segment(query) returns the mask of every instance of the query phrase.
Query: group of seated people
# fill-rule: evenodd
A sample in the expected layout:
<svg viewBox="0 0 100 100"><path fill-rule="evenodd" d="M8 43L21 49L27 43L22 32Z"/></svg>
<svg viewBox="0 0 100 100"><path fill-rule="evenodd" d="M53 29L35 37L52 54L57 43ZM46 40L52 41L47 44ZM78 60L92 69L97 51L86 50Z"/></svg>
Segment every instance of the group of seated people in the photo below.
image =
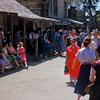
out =
<svg viewBox="0 0 100 100"><path fill-rule="evenodd" d="M2 73L4 73L5 66L6 67L11 68L15 68L13 67L17 68L21 66L25 68L28 68L27 61L25 54L25 50L23 46L23 43L21 42L19 42L17 50L15 50L13 46L11 40L9 43L5 40L4 39L2 44L3 44L2 50L1 48L0 53L0 68Z"/></svg>

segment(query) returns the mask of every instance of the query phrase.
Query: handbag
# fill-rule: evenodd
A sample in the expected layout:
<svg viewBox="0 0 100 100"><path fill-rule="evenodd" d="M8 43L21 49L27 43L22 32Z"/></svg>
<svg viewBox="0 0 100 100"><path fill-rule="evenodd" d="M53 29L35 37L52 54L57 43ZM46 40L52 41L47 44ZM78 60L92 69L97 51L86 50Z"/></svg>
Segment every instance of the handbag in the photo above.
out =
<svg viewBox="0 0 100 100"><path fill-rule="evenodd" d="M64 74L67 74L69 71L67 67L68 66L64 66Z"/></svg>
<svg viewBox="0 0 100 100"><path fill-rule="evenodd" d="M85 91L87 94L91 94L89 93L91 92L94 85L94 82L91 82L86 86Z"/></svg>

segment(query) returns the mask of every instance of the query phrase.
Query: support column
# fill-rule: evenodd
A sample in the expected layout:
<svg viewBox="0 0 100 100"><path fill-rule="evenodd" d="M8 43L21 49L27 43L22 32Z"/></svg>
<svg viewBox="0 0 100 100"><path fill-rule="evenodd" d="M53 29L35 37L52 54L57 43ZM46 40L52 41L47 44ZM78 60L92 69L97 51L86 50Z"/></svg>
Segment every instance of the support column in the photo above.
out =
<svg viewBox="0 0 100 100"><path fill-rule="evenodd" d="M55 30L55 22L53 22L53 27Z"/></svg>
<svg viewBox="0 0 100 100"><path fill-rule="evenodd" d="M35 19L33 22L33 28L35 31L36 28Z"/></svg>
<svg viewBox="0 0 100 100"><path fill-rule="evenodd" d="M38 39L36 39L35 46L35 57L37 61L38 59L38 55L39 57L38 52Z"/></svg>
<svg viewBox="0 0 100 100"><path fill-rule="evenodd" d="M26 20L24 18L24 29L23 33L24 33L23 35L25 38L26 34ZM24 40L24 46L26 50L26 37Z"/></svg>
<svg viewBox="0 0 100 100"><path fill-rule="evenodd" d="M38 60L38 39L36 39L35 44L35 59ZM36 21L34 19L33 24L33 28L35 31L36 27Z"/></svg>
<svg viewBox="0 0 100 100"><path fill-rule="evenodd" d="M6 20L7 16L5 14L3 18L4 24L4 33L7 32L7 18Z"/></svg>
<svg viewBox="0 0 100 100"><path fill-rule="evenodd" d="M13 44L14 44L14 40L13 37L14 39L13 32L13 14L11 17L11 39Z"/></svg>
<svg viewBox="0 0 100 100"><path fill-rule="evenodd" d="M43 26L42 25L42 20L40 23L41 30Z"/></svg>

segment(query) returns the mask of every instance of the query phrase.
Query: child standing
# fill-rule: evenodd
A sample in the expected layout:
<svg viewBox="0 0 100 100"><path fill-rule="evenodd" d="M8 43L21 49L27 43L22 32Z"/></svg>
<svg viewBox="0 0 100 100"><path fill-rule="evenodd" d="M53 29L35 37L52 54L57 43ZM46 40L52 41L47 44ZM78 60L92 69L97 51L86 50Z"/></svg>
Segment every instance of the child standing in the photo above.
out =
<svg viewBox="0 0 100 100"><path fill-rule="evenodd" d="M23 46L23 42L19 42L17 50L18 54L18 56L22 57L21 58L22 64L23 64L26 66L24 67L28 69L27 61L25 53L25 48Z"/></svg>

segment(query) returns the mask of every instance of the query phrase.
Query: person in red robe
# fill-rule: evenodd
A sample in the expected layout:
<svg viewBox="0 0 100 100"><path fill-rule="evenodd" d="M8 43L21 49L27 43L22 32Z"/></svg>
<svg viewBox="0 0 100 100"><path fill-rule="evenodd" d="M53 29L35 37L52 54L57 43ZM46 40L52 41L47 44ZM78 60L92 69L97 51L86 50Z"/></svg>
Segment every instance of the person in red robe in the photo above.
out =
<svg viewBox="0 0 100 100"><path fill-rule="evenodd" d="M68 48L67 46L66 53L66 65L69 72L67 73L65 73L65 75L68 74L70 75L70 81L71 83L73 78L74 79L74 83L76 83L76 79L77 79L80 68L80 64L78 60L73 70L72 68L71 68L76 54L80 48L80 47L75 45L76 39L77 38L73 38L72 40L71 38L71 44Z"/></svg>

